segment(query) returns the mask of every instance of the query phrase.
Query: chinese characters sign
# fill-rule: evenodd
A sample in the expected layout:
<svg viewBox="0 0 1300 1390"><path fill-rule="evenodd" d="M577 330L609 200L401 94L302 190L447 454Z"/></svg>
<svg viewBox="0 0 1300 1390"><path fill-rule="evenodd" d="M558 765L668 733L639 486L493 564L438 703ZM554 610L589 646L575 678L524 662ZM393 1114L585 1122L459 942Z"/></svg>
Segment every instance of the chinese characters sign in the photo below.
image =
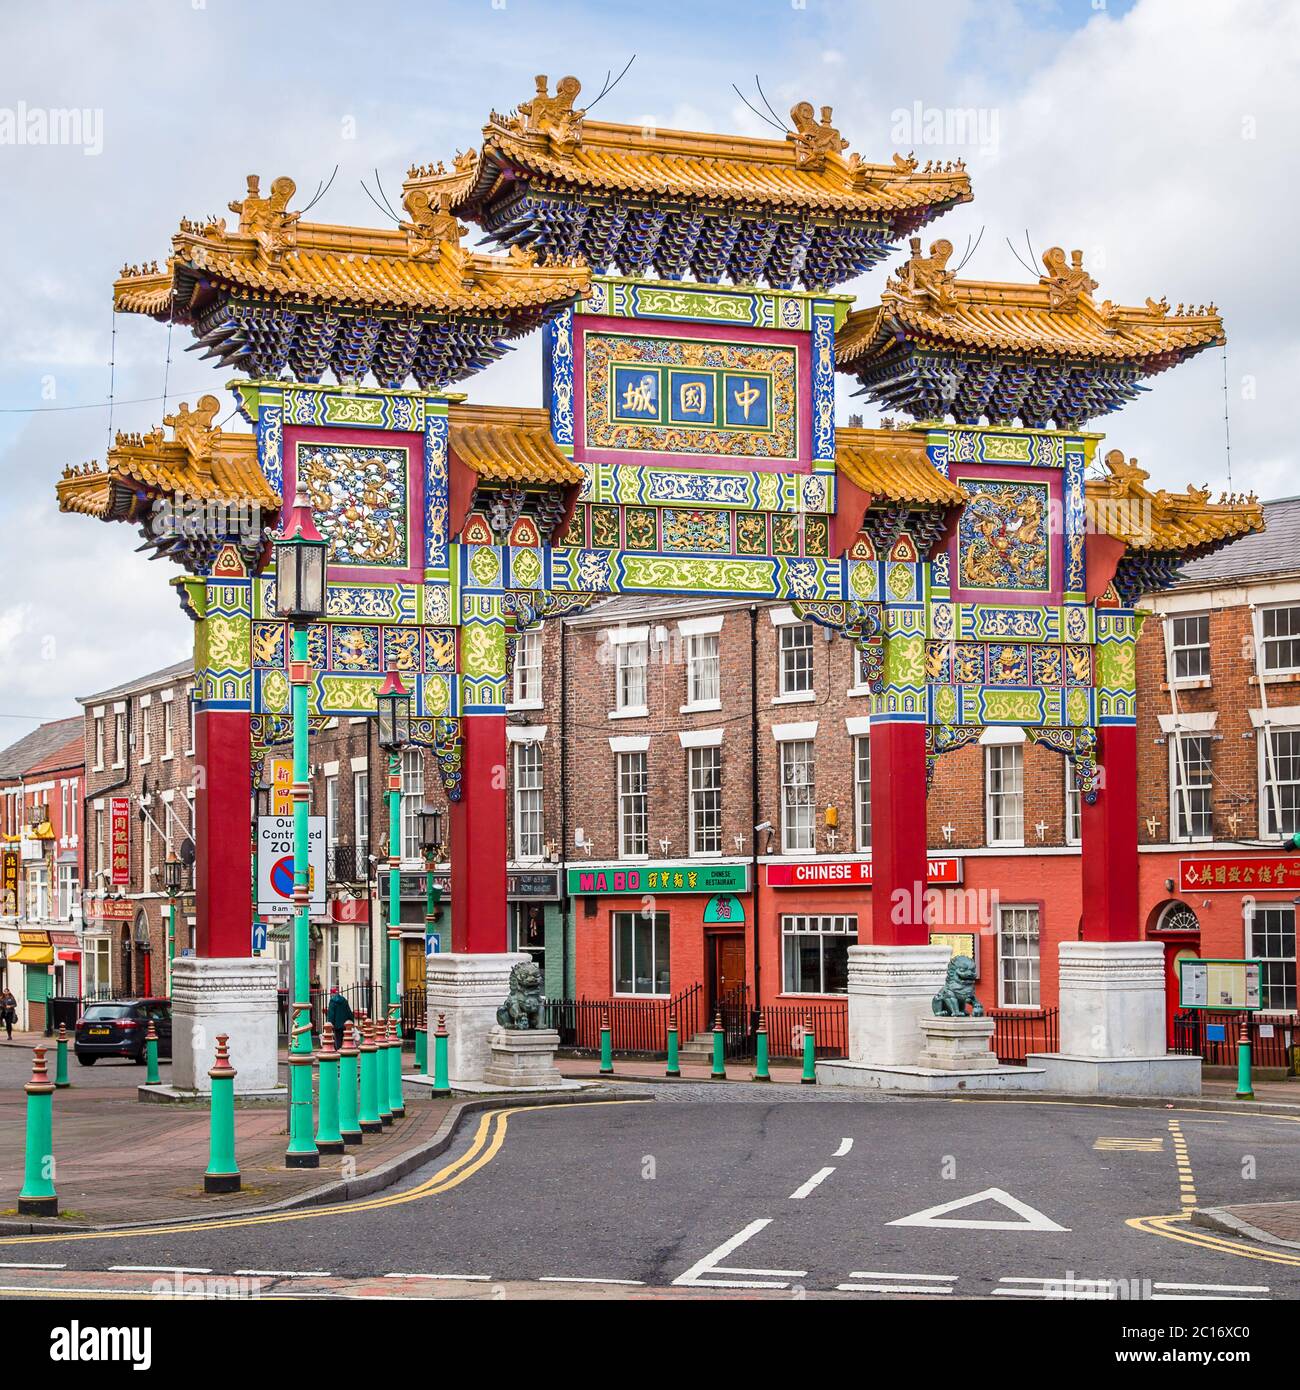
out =
<svg viewBox="0 0 1300 1390"><path fill-rule="evenodd" d="M698 866L643 866L614 868L579 868L566 871L569 895L668 893L743 893L748 891L748 866L741 864L702 864Z"/></svg>
<svg viewBox="0 0 1300 1390"><path fill-rule="evenodd" d="M1261 888L1292 889L1300 888L1300 856L1234 856L1207 855L1179 859L1179 890L1186 892L1241 891Z"/></svg>
<svg viewBox="0 0 1300 1390"><path fill-rule="evenodd" d="M17 916L17 899L19 854L11 850L4 850L2 860L2 877L0 877L0 910L6 915Z"/></svg>
<svg viewBox="0 0 1300 1390"><path fill-rule="evenodd" d="M128 885L130 881L130 802L128 797L111 797L110 802L110 856L111 882L115 885Z"/></svg>

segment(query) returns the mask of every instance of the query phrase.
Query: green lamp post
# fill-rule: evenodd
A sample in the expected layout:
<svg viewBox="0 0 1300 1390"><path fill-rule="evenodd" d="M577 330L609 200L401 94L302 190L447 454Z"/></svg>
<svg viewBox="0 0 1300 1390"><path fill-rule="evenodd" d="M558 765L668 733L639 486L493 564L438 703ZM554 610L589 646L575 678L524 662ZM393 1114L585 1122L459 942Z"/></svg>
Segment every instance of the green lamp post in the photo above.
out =
<svg viewBox="0 0 1300 1390"><path fill-rule="evenodd" d="M409 744L412 698L396 670L389 670L377 697L379 747L387 753L387 791L389 836L388 955L384 1004L386 1015L396 1022L397 1043L386 1050L381 1047L378 1056L387 1059L386 1073L381 1071L379 1086L382 1095L386 1084L389 1107L395 1119L403 1116L401 1036L401 967L400 882L401 848L401 752Z"/></svg>
<svg viewBox="0 0 1300 1390"><path fill-rule="evenodd" d="M281 533L273 543L276 568L276 612L292 623L292 651L288 672L292 689L294 842L294 904L289 1057L290 1133L285 1162L288 1167L319 1167L319 1153L315 1143L312 1105L313 1063L310 1014L309 857L310 787L308 753L308 693L311 676L308 640L308 622L323 618L326 606L326 542L316 527L306 493L300 485Z"/></svg>
<svg viewBox="0 0 1300 1390"><path fill-rule="evenodd" d="M176 923L177 901L181 886L181 862L175 855L169 854L164 865L164 886L168 901L167 974L167 996L171 998L172 988L171 982L175 956L176 940Z"/></svg>
<svg viewBox="0 0 1300 1390"><path fill-rule="evenodd" d="M420 838L425 857L426 885L425 958L432 954L432 944L441 907L441 890L435 880L436 867L443 853L442 828L442 810L426 803L419 813ZM427 1042L428 1030L426 1017L425 1027L417 1031L417 1070L428 1072Z"/></svg>

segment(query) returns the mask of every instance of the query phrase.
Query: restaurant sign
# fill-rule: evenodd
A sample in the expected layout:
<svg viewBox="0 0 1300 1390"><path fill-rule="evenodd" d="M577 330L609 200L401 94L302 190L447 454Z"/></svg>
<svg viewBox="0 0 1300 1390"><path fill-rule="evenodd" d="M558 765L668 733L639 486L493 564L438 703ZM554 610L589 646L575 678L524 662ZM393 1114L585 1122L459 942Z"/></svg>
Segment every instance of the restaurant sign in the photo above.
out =
<svg viewBox="0 0 1300 1390"><path fill-rule="evenodd" d="M872 882L872 864L870 860L846 861L824 861L818 860L792 863L780 862L766 864L766 882L769 887L831 888L836 887L870 887ZM958 857L930 857L927 861L927 881L931 884L960 884L962 880L962 859Z"/></svg>
<svg viewBox="0 0 1300 1390"><path fill-rule="evenodd" d="M110 797L110 848L111 880L112 885L127 885L130 881L130 799L124 796Z"/></svg>
<svg viewBox="0 0 1300 1390"><path fill-rule="evenodd" d="M568 892L571 896L605 894L745 893L749 891L747 864L711 864L693 865L642 865L611 868L571 868L567 870Z"/></svg>
<svg viewBox="0 0 1300 1390"><path fill-rule="evenodd" d="M1300 855L1286 856L1243 856L1203 855L1179 859L1179 890L1186 892L1228 892L1258 889L1300 889Z"/></svg>

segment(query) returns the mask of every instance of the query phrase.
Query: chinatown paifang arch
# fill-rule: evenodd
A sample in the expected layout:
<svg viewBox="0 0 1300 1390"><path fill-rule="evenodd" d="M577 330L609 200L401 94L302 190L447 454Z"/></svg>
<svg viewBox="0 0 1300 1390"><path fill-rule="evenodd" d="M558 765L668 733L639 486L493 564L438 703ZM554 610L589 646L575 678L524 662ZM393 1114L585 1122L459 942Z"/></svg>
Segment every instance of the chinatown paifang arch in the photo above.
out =
<svg viewBox="0 0 1300 1390"><path fill-rule="evenodd" d="M694 594L784 601L864 648L872 691L873 894L869 939L850 953L851 1057L865 1067L915 1063L917 1022L941 979L947 952L898 904L925 882L927 782L935 757L978 740L990 725L1018 726L1071 762L1083 797L1081 940L1061 946L1062 1050L1054 1089L1191 1085L1164 1072L1161 949L1139 941L1134 652L1142 618L1136 597L1168 584L1187 560L1263 525L1254 499L1147 490L1144 473L1086 427L1144 391L1146 379L1225 339L1215 306L1124 305L1098 299L1079 251L1047 250L1037 283L1007 284L958 279L943 239L924 247L917 230L973 195L962 163L923 165L898 153L882 165L848 152L825 107L795 106L784 140L647 129L587 120L570 76L503 114L492 113L480 145L443 164L413 168L403 188L407 220L387 230L308 223L290 209L295 185L276 177L267 196L250 175L236 220L182 220L165 262L125 268L114 286L115 308L190 329L204 354L240 374L230 385L252 433L214 427L217 400L182 407L146 435L118 435L105 463L68 469L57 488L61 508L139 526L148 544L184 568L173 584L196 629L198 961L179 961L178 996L239 1033L230 1010L273 1008L273 984L252 983L247 833L253 758L289 738L292 676L265 531L251 536L233 524L250 507L274 524L284 500L303 489L329 546L328 616L309 630L310 718L373 715L378 687L390 669L414 689L413 737L432 749L451 803L453 950L430 965L430 1002L461 1025L495 1007L506 973L506 686L514 632L612 594ZM545 350L542 404L506 407L471 404L452 388L540 328ZM882 428L836 427L833 378L838 370L897 418ZM879 302L857 310L835 287L871 269L911 239ZM472 1074L475 1042L452 1038L452 1076ZM180 1056L177 1084L204 1085L205 1059ZM498 255L466 249L467 222L486 232ZM456 1012L456 991L479 991L479 1014Z"/></svg>

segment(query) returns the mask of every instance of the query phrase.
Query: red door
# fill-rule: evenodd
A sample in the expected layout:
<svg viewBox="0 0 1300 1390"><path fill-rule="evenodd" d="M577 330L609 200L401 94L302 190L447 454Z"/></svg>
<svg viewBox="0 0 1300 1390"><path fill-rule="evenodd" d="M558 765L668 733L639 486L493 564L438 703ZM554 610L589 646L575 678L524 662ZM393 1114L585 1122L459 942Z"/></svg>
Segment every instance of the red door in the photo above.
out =
<svg viewBox="0 0 1300 1390"><path fill-rule="evenodd" d="M711 937L712 950L710 976L711 995L709 1009L711 1015L722 999L744 985L746 972L745 944L743 933L718 933Z"/></svg>
<svg viewBox="0 0 1300 1390"><path fill-rule="evenodd" d="M1192 940L1166 941L1164 947L1166 994L1167 1044L1171 1048L1174 1044L1174 1019L1179 1010L1179 960L1199 957L1199 938Z"/></svg>

